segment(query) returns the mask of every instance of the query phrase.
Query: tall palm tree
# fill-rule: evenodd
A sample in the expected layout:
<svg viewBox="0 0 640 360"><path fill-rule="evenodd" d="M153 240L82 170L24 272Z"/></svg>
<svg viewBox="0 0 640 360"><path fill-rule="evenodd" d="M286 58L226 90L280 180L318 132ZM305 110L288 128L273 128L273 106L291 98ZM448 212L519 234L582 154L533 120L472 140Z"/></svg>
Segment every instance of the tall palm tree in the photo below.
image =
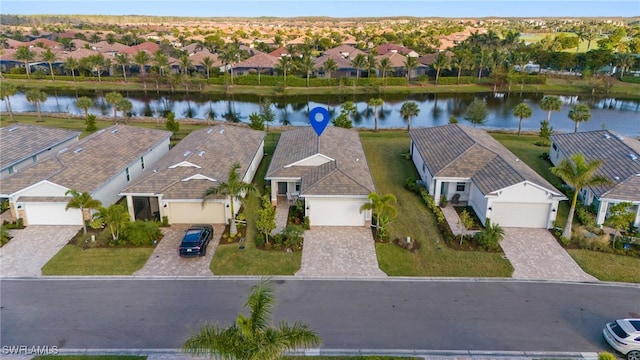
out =
<svg viewBox="0 0 640 360"><path fill-rule="evenodd" d="M407 82L411 81L411 74L413 69L418 66L418 62L417 58L413 57L406 57L405 62L404 60L404 65L407 72Z"/></svg>
<svg viewBox="0 0 640 360"><path fill-rule="evenodd" d="M235 219L235 207L234 203L237 201L244 202L244 195L259 193L254 184L244 182L237 172L242 166L237 162L232 165L232 166L229 172L228 177L226 182L221 182L215 187L211 187L206 190L203 196L203 204L210 195L221 195L227 198L230 202L231 218L229 234L237 234L237 229Z"/></svg>
<svg viewBox="0 0 640 360"><path fill-rule="evenodd" d="M122 111L123 116L125 120L125 124L128 124L128 121L129 115L133 108L133 105L131 101L125 98L122 98L116 105L117 110Z"/></svg>
<svg viewBox="0 0 640 360"><path fill-rule="evenodd" d="M330 58L329 58L323 63L322 68L323 72L324 71L326 77L329 79L331 78L331 73L338 70L338 68L337 64L334 59Z"/></svg>
<svg viewBox="0 0 640 360"><path fill-rule="evenodd" d="M560 98L556 96L544 96L542 100L540 102L540 108L545 111L547 111L547 122L551 121L550 120L552 110L553 111L559 111L561 110L562 102Z"/></svg>
<svg viewBox="0 0 640 360"><path fill-rule="evenodd" d="M261 280L259 284L252 286L245 306L249 309L249 315L238 314L237 318L229 327L221 328L217 325L206 324L201 326L200 331L187 339L182 348L183 351L193 356L208 356L214 358L234 360L246 359L275 360L280 359L284 352L318 346L322 343L321 338L305 324L297 322L291 325L283 321L277 326L270 325L275 301L273 281Z"/></svg>
<svg viewBox="0 0 640 360"><path fill-rule="evenodd" d="M153 55L153 56L152 60L154 64L158 69L160 76L164 77L165 75L165 71L169 66L169 60L168 56L163 53L161 52L163 51L157 50Z"/></svg>
<svg viewBox="0 0 640 360"><path fill-rule="evenodd" d="M52 64L55 62L56 58L56 53L55 53L49 48L47 48L45 52L43 52L41 56L43 61L47 62L49 66L50 73L53 81L55 78Z"/></svg>
<svg viewBox="0 0 640 360"><path fill-rule="evenodd" d="M517 135L519 136L521 132L522 123L523 119L532 117L532 110L528 105L524 103L520 103L514 107L513 112L514 116L518 117L519 119L519 124L518 131Z"/></svg>
<svg viewBox="0 0 640 360"><path fill-rule="evenodd" d="M200 65L201 65L205 68L207 81L208 80L210 79L210 72L213 67L213 61L208 55L201 60Z"/></svg>
<svg viewBox="0 0 640 360"><path fill-rule="evenodd" d="M574 133L577 133L579 125L579 123L589 120L591 116L590 110L588 106L583 104L578 104L573 106L571 110L569 111L568 116L571 120L575 122L575 126Z"/></svg>
<svg viewBox="0 0 640 360"><path fill-rule="evenodd" d="M27 101L32 103L36 105L38 116L38 122L42 122L43 121L41 117L41 110L40 106L42 102L46 101L47 97L48 97L46 93L40 90L36 89L31 89L26 92L26 97Z"/></svg>
<svg viewBox="0 0 640 360"><path fill-rule="evenodd" d="M371 192L368 197L369 202L364 204L360 208L360 212L371 210L376 219L376 237L381 232L390 221L397 216L397 211L394 205L397 203L397 199L395 195L391 194L386 194L381 196L375 192Z"/></svg>
<svg viewBox="0 0 640 360"><path fill-rule="evenodd" d="M383 105L384 103L383 99L381 98L372 98L368 101L368 105L374 107L374 131L377 132L378 130L378 107Z"/></svg>
<svg viewBox="0 0 640 360"><path fill-rule="evenodd" d="M378 61L377 61L375 53L371 52L367 55L366 61L367 75L370 79L372 76L372 70L376 69L378 65Z"/></svg>
<svg viewBox="0 0 640 360"><path fill-rule="evenodd" d="M16 51L14 56L16 60L21 60L24 62L26 73L29 80L30 78L30 67L29 62L31 62L35 57L35 53L32 51L26 46L20 46Z"/></svg>
<svg viewBox="0 0 640 360"><path fill-rule="evenodd" d="M286 55L284 55L279 58L277 66L279 70L283 73L284 85L285 88L287 84L286 78L287 76L287 72L291 69L292 64L292 60L290 56Z"/></svg>
<svg viewBox="0 0 640 360"><path fill-rule="evenodd" d="M562 235L567 239L571 239L572 224L578 196L582 188L602 185L610 183L610 179L597 173L602 164L602 160L595 160L587 161L582 153L577 153L569 157L564 159L556 166L551 168L551 172L555 175L560 177L567 185L573 187L574 191L566 225Z"/></svg>
<svg viewBox="0 0 640 360"><path fill-rule="evenodd" d="M309 87L309 79L310 75L313 71L314 67L314 62L313 57L309 54L307 55L306 55L299 61L298 66L299 70L305 74L306 80L306 87Z"/></svg>
<svg viewBox="0 0 640 360"><path fill-rule="evenodd" d="M122 101L123 97L119 92L110 92L106 94L105 98L106 102L112 105L113 111L114 124L117 124L117 116L118 104Z"/></svg>
<svg viewBox="0 0 640 360"><path fill-rule="evenodd" d="M382 58L378 64L378 72L379 70L382 76L382 77L386 85L386 78L388 73L392 71L392 64L389 58Z"/></svg>
<svg viewBox="0 0 640 360"><path fill-rule="evenodd" d="M410 129L411 123L411 119L414 117L418 116L420 109L418 105L415 102L409 101L403 104L400 110L401 116L405 119L407 120L407 131L411 130Z"/></svg>
<svg viewBox="0 0 640 360"><path fill-rule="evenodd" d="M85 115L85 119L87 119L89 114L88 113L88 109L93 106L93 100L88 97L84 96L79 98L76 101L76 106L79 108L84 110Z"/></svg>
<svg viewBox="0 0 640 360"><path fill-rule="evenodd" d="M143 76L146 74L146 66L150 61L150 57L148 53L144 51L140 50L134 55L133 60L136 65L138 65L139 69L140 75Z"/></svg>
<svg viewBox="0 0 640 360"><path fill-rule="evenodd" d="M229 43L223 50L219 55L219 59L222 60L225 65L225 69L228 69L230 72L230 82L233 86L233 67L239 57L239 45L235 43Z"/></svg>
<svg viewBox="0 0 640 360"><path fill-rule="evenodd" d="M187 54L184 54L180 57L179 62L180 67L182 70L182 74L184 75L188 75L189 71L189 70L193 65L190 58Z"/></svg>
<svg viewBox="0 0 640 360"><path fill-rule="evenodd" d="M466 50L456 52L452 60L452 65L457 71L457 84L460 85L460 78L463 71L470 69L473 65L472 58L472 52Z"/></svg>
<svg viewBox="0 0 640 360"><path fill-rule="evenodd" d="M366 65L367 59L365 55L361 54L357 54L351 61L351 65L356 69L356 86L358 82L361 74L362 68L363 70Z"/></svg>
<svg viewBox="0 0 640 360"><path fill-rule="evenodd" d="M100 208L102 204L99 200L93 199L91 195L87 192L80 192L74 189L71 189L65 192L65 196L71 195L72 197L66 205L65 210L67 210L71 208L80 210L82 215L83 223L83 232L85 235L87 231L86 226L86 221L88 218L85 214L85 209L91 210Z"/></svg>
<svg viewBox="0 0 640 360"><path fill-rule="evenodd" d="M450 59L443 52L439 52L433 64L432 65L436 71L435 85L437 86L438 85L438 81L441 70L445 69L446 70L450 70L451 68Z"/></svg>
<svg viewBox="0 0 640 360"><path fill-rule="evenodd" d="M120 65L122 70L124 81L125 82L127 82L127 79L126 68L129 64L130 60L129 62L128 54L124 53L120 53L115 56L115 62L119 65Z"/></svg>
<svg viewBox="0 0 640 360"><path fill-rule="evenodd" d="M65 61L63 65L64 69L70 71L74 82L76 81L75 75L75 71L79 68L79 62L74 58L70 57L65 60Z"/></svg>
<svg viewBox="0 0 640 360"><path fill-rule="evenodd" d="M10 97L16 94L17 92L17 88L15 84L11 83L7 83L6 81L2 81L1 83L0 81L0 98L5 100L9 114L10 118L10 122L13 122L13 115L11 106Z"/></svg>

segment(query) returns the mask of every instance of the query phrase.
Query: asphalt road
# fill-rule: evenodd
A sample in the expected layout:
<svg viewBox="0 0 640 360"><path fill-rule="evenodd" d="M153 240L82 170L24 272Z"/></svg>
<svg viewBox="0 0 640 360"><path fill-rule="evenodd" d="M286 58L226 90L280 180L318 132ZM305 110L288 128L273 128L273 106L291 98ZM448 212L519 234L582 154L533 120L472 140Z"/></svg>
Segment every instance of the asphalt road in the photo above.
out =
<svg viewBox="0 0 640 360"><path fill-rule="evenodd" d="M602 326L611 319L640 316L640 286L624 285L471 280L467 281L353 281L301 280L279 278L276 294L278 302L274 315L276 320L303 321L320 334L327 349L391 349L585 352L610 350L601 337ZM249 287L257 280L209 279L205 280L65 279L1 279L0 284L0 345L54 346L70 349L157 349L179 348L185 339L205 320L224 326L232 322L243 308Z"/></svg>

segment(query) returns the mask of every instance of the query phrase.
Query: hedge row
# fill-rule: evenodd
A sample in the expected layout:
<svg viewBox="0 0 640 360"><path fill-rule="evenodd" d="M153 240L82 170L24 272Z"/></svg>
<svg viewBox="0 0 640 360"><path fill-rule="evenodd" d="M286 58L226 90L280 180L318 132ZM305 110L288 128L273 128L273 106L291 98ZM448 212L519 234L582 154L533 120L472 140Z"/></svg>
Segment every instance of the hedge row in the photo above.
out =
<svg viewBox="0 0 640 360"><path fill-rule="evenodd" d="M457 85L458 83L458 78L456 77L439 77L438 80L438 85ZM477 81L477 77L473 76L461 76L459 80L459 84L475 84Z"/></svg>
<svg viewBox="0 0 640 360"><path fill-rule="evenodd" d="M640 76L624 76L619 79L623 82L630 83L640 84Z"/></svg>

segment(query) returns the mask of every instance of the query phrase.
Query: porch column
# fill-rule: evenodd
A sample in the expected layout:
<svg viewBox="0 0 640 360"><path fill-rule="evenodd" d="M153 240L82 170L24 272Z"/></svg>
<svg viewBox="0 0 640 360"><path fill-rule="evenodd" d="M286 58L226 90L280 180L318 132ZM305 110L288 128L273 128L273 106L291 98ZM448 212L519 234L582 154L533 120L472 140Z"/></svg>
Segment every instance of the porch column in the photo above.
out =
<svg viewBox="0 0 640 360"><path fill-rule="evenodd" d="M633 224L635 228L640 227L640 204L637 204L636 207L637 207L636 212L636 214L635 219Z"/></svg>
<svg viewBox="0 0 640 360"><path fill-rule="evenodd" d="M135 221L135 212L133 204L132 195L126 195L127 209L130 216L130 221Z"/></svg>
<svg viewBox="0 0 640 360"><path fill-rule="evenodd" d="M436 177L435 182L433 193L435 205L440 205L441 187L442 182L440 181L439 181Z"/></svg>
<svg viewBox="0 0 640 360"><path fill-rule="evenodd" d="M610 204L606 201L601 199L597 214L596 223L597 225L601 225L604 223L606 215L608 208L608 204Z"/></svg>
<svg viewBox="0 0 640 360"><path fill-rule="evenodd" d="M273 206L277 206L278 185L278 181L273 181L272 179L271 194L271 202Z"/></svg>

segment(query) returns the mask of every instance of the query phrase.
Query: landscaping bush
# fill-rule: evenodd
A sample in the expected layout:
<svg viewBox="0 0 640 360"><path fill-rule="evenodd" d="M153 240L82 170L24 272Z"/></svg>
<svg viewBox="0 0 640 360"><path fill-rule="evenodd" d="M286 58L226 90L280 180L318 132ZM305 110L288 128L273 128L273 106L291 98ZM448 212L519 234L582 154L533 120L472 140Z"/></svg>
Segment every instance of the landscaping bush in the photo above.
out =
<svg viewBox="0 0 640 360"><path fill-rule="evenodd" d="M576 216L581 224L582 224L587 227L594 227L596 224L595 218L582 204L578 203L576 205Z"/></svg>
<svg viewBox="0 0 640 360"><path fill-rule="evenodd" d="M458 83L458 78L456 77L439 77L438 80L438 85L457 85ZM459 84L475 84L477 78L474 76L461 76L459 80Z"/></svg>
<svg viewBox="0 0 640 360"><path fill-rule="evenodd" d="M294 225L289 225L283 230L282 234L284 238L283 242L284 246L292 250L302 250L303 239L304 229L302 226Z"/></svg>
<svg viewBox="0 0 640 360"><path fill-rule="evenodd" d="M135 246L149 246L154 244L154 242L161 238L162 234L157 223L152 221L135 220L137 221L127 223L122 231L121 237L125 244Z"/></svg>
<svg viewBox="0 0 640 360"><path fill-rule="evenodd" d="M5 226L7 225L4 225L0 226L0 247L4 246L7 242L8 243L11 238L11 237L8 230L10 230Z"/></svg>
<svg viewBox="0 0 640 360"><path fill-rule="evenodd" d="M636 76L624 76L620 78L620 81L628 83L631 83L640 84L640 77Z"/></svg>

